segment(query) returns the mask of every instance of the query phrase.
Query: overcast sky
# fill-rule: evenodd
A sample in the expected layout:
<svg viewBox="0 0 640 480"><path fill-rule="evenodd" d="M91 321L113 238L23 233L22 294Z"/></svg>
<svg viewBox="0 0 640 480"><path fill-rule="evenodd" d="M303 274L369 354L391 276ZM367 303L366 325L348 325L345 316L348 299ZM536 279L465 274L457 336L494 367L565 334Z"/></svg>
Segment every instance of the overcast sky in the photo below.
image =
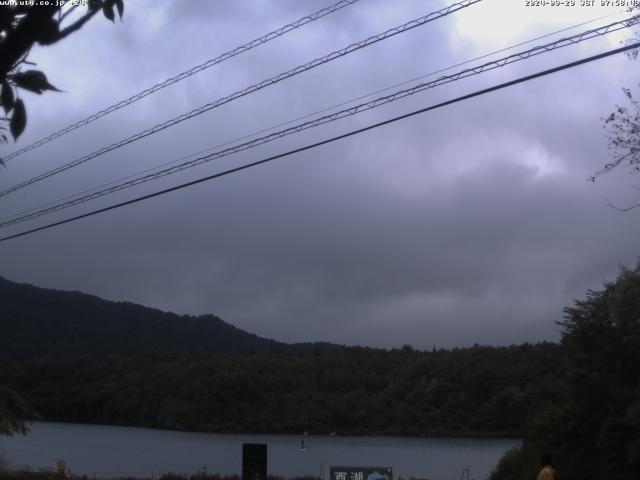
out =
<svg viewBox="0 0 640 480"><path fill-rule="evenodd" d="M605 198L623 207L635 200L640 180L622 168L592 183L585 180L610 160L601 119L624 101L622 86L637 88L637 64L619 55L407 119L363 134L142 203L0 244L0 276L44 287L85 292L113 300L126 300L182 314L212 313L245 330L283 341L320 341L390 347L408 344L423 348L558 340L562 308L616 275L619 264L633 265L640 254L640 208L623 214L607 206ZM486 61L620 19L616 8L576 7L526 7L524 0L485 0L480 3L277 84L0 199L0 217L6 217L361 96L604 15L614 15L476 62ZM6 154L184 70L330 4L331 0L166 1L128 0L122 23L95 18L75 35L52 47L34 49L30 57L64 93L24 94L29 116L27 130L16 145L1 147ZM433 0L361 0L355 4L167 88L12 161L0 173L2 189L281 72L449 4ZM275 154L546 68L614 48L633 33L627 30L418 94L401 101L74 208L2 230L4 236Z"/></svg>

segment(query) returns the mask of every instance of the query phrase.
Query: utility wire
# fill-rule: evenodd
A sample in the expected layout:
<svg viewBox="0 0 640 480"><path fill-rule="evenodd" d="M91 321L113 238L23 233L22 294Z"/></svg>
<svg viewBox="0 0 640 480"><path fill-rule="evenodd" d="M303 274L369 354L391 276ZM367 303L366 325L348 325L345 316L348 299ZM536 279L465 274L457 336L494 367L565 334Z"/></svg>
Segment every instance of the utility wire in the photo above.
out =
<svg viewBox="0 0 640 480"><path fill-rule="evenodd" d="M189 168L270 142L280 138L360 113L432 88L509 65L518 61L526 60L534 56L610 33L640 22L640 15L631 18L613 23L523 51L471 68L465 69L453 74L440 77L435 80L425 83L421 83L410 88L398 91L394 93L299 124L201 157L146 175L45 208L1 222L0 227L5 227L26 221L98 198L112 193L139 185Z"/></svg>
<svg viewBox="0 0 640 480"><path fill-rule="evenodd" d="M99 156L158 132L237 99L324 64L381 41L423 25L479 2L483 0L463 0L449 6L388 30L377 35L372 36L326 55L243 89L174 118L89 154L6 189L0 192L1 197L32 184L40 181L79 165Z"/></svg>
<svg viewBox="0 0 640 480"><path fill-rule="evenodd" d="M620 11L591 19L578 24L548 33L474 58L395 84L383 88L304 115L227 141L155 166L134 173L57 199L16 213L0 219L0 223L44 208L109 186L114 185L134 177L145 174L211 151L239 142L293 123L352 103L422 79L427 78L482 59L546 38L607 18L626 12Z"/></svg>
<svg viewBox="0 0 640 480"><path fill-rule="evenodd" d="M22 154L45 144L70 132L89 124L98 119L136 102L149 95L234 57L282 36L289 32L337 11L360 0L341 0L336 3L299 19L238 47L224 53L217 57L206 61L153 86L79 121L49 135L4 157L2 161L6 162Z"/></svg>
<svg viewBox="0 0 640 480"><path fill-rule="evenodd" d="M443 102L417 110L376 123L336 136L260 160L188 182L106 207L15 234L0 238L0 242L6 241L75 221L143 201L231 174L281 158L305 151L359 134L389 124L430 111L486 94L515 85L604 58L640 47L640 41L625 46L558 66L483 89Z"/></svg>

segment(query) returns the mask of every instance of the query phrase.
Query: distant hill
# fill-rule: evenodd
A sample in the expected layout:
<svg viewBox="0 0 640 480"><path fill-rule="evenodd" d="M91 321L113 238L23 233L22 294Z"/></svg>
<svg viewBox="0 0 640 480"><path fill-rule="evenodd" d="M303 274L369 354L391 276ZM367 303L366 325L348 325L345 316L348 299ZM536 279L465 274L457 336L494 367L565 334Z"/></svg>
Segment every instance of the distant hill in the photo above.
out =
<svg viewBox="0 0 640 480"><path fill-rule="evenodd" d="M502 347L478 346L448 350L417 351L408 346L389 350L324 344L287 344L261 338L238 329L213 316L181 316L125 302L112 302L81 293L50 290L0 279L0 385L10 387L32 405L44 420L215 432L300 434L303 430L316 433L448 436L522 436L533 417L555 401L562 387L560 346L551 343Z"/></svg>
<svg viewBox="0 0 640 480"><path fill-rule="evenodd" d="M301 349L310 348L311 344L294 346L257 336L237 328L213 315L192 316L169 313L127 302L108 301L88 294L48 289L13 282L0 277L0 361L26 360L45 357L67 358L90 354L97 355L131 353L221 352L231 353L269 351L288 348Z"/></svg>

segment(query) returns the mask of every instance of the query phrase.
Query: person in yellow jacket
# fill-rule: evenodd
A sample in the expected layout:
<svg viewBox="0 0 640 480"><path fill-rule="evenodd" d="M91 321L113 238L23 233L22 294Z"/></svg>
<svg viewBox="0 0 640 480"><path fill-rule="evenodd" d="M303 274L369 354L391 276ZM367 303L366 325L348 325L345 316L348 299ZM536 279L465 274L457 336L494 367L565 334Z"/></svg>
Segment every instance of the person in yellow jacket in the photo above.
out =
<svg viewBox="0 0 640 480"><path fill-rule="evenodd" d="M556 480L556 470L551 466L552 460L552 456L549 454L543 454L542 459L542 467L540 471L537 476L537 480Z"/></svg>

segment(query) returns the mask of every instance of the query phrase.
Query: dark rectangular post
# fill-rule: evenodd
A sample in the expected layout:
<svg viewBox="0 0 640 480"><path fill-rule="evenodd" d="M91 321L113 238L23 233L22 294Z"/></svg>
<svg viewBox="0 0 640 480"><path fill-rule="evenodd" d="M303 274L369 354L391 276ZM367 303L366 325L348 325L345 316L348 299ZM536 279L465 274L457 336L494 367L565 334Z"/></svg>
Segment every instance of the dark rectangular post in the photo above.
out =
<svg viewBox="0 0 640 480"><path fill-rule="evenodd" d="M267 480L267 444L243 444L242 457L242 480Z"/></svg>

